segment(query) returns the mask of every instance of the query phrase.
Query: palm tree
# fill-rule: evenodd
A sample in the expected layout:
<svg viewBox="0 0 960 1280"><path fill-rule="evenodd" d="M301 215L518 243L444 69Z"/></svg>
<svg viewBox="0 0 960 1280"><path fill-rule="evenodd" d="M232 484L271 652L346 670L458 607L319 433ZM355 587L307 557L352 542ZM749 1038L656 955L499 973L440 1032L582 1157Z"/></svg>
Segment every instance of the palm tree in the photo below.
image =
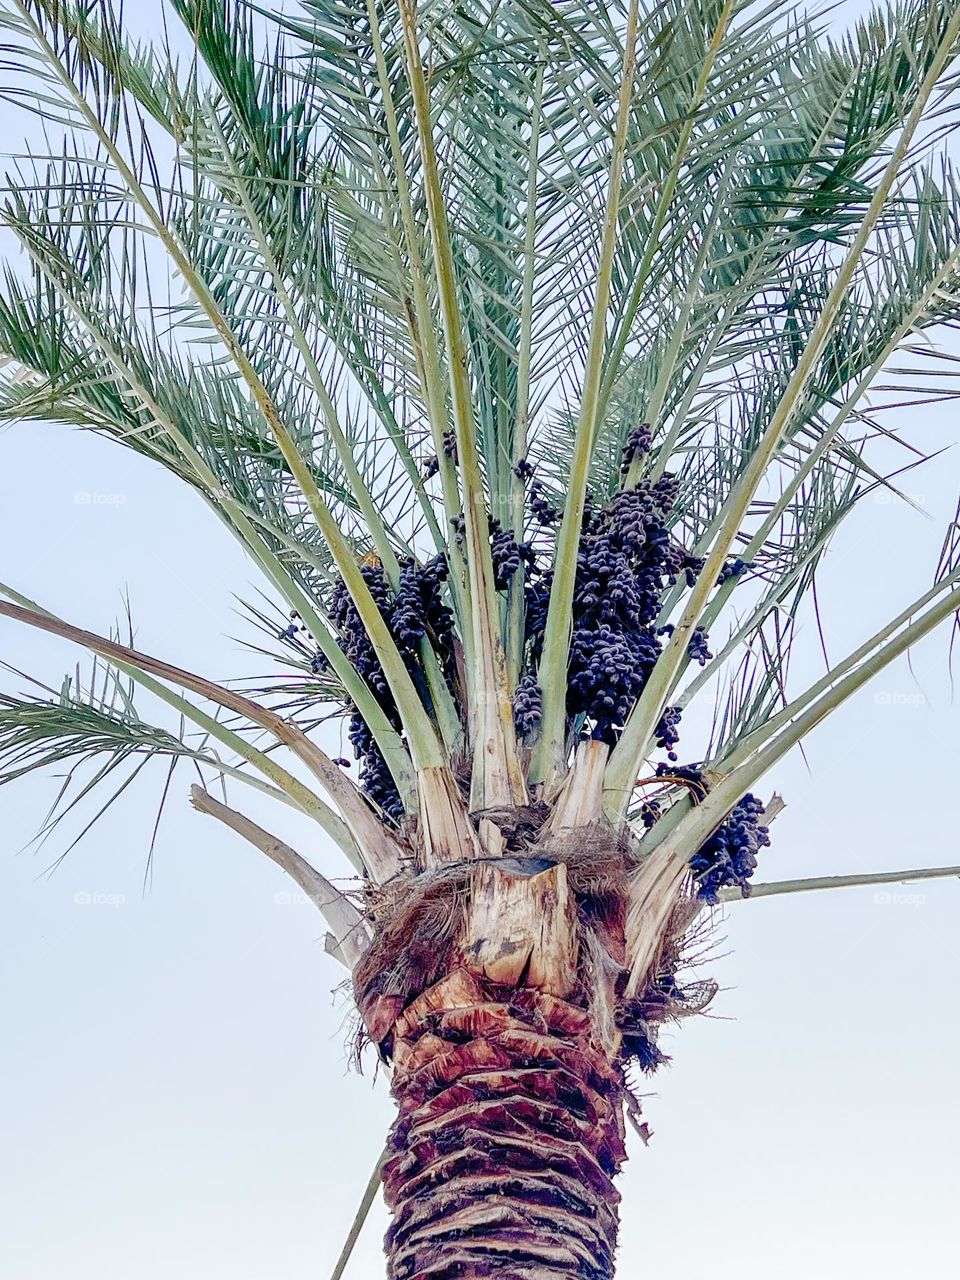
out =
<svg viewBox="0 0 960 1280"><path fill-rule="evenodd" d="M132 637L81 630L7 584L0 615L82 645L94 655L90 676L0 702L0 777L67 767L48 831L96 787L115 797L150 759L197 767L191 801L281 865L323 912L330 949L350 971L363 1033L389 1068L397 1112L380 1171L393 1220L386 1246L391 1277L610 1277L631 1073L657 1069L659 1027L705 1007L713 989L684 980L683 959L719 901L746 895L780 798L762 804L751 789L828 714L960 607L957 528L947 530L931 588L807 688L792 687L790 653L831 537L859 502L919 457L864 401L882 371L898 382L898 400L951 394L930 376L938 351L916 335L960 319L960 190L945 152L955 110L960 4L900 0L834 40L799 11L743 0L457 3L302 0L277 14L245 0L168 0L190 42L186 55L132 41L110 0L2 0L7 96L42 117L45 140L8 179L3 217L23 251L0 296L0 416L92 430L168 469L204 499L261 571L271 595L249 613L280 673L240 691L136 650ZM323 871L233 805L245 787L316 820L331 850ZM360 782L317 741L331 715L347 720ZM679 761L680 717L697 700L714 708L712 731ZM333 886L339 855L362 877L356 893ZM812 887L799 881L755 886L758 894Z"/></svg>

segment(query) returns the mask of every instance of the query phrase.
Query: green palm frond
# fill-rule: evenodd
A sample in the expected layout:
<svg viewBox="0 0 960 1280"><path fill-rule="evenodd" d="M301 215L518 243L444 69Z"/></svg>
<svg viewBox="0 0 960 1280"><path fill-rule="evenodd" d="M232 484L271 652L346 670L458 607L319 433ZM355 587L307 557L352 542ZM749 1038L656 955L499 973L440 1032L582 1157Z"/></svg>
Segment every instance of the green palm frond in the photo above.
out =
<svg viewBox="0 0 960 1280"><path fill-rule="evenodd" d="M137 684L114 666L95 657L86 675L79 669L65 677L58 691L8 667L10 674L23 678L32 692L19 696L0 694L0 785L13 782L35 772L50 773L61 779L58 791L37 835L46 839L75 808L106 783L114 782L114 791L70 845L71 849L152 759L168 761L164 798L177 764L192 761L199 773L240 780L278 798L284 794L219 756L208 734L189 735L183 718L173 731L143 719L136 705Z"/></svg>
<svg viewBox="0 0 960 1280"><path fill-rule="evenodd" d="M35 769L80 758L109 754L114 757L113 768L135 754L166 755L189 755L180 737L146 722L137 714L134 703L135 682L122 680L117 671L96 661L85 685L80 683L79 674L65 677L60 691L40 686L46 697L17 698L3 695L0 716L4 781L13 781ZM204 758L202 743L192 758Z"/></svg>

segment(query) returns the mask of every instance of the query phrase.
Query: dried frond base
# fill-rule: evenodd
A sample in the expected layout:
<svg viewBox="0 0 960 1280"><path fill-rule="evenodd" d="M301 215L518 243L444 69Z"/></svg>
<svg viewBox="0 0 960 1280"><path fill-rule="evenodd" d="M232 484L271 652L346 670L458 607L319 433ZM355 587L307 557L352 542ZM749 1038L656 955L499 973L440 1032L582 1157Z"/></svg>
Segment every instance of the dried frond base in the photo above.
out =
<svg viewBox="0 0 960 1280"><path fill-rule="evenodd" d="M595 1042L591 1016L573 1004L537 990L497 986L461 969L429 988L398 1019L393 1030L394 1094L400 1112L391 1132L383 1177L386 1199L395 1216L387 1240L390 1280L478 1280L482 1277L605 1280L613 1274L619 1196L612 1182L624 1158L623 1074Z"/></svg>

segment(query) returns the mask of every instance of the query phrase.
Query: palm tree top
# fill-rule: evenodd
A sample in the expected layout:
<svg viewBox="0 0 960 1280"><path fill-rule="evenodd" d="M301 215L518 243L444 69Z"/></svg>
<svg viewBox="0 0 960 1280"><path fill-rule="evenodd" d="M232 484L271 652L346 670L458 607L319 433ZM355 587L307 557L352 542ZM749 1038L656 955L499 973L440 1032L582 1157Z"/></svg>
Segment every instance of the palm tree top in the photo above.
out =
<svg viewBox="0 0 960 1280"><path fill-rule="evenodd" d="M4 700L0 744L8 775L68 761L101 760L101 781L145 755L188 760L310 812L359 869L389 879L423 838L428 861L501 848L482 815L557 805L592 778L591 815L634 825L648 857L663 846L693 857L773 764L875 672L957 608L959 567L949 532L929 590L806 690L791 688L789 654L831 537L860 500L918 462L923 450L888 426L864 398L898 350L918 354L917 334L955 320L960 204L948 154L960 9L944 2L884 5L839 38L800 8L716 0L626 5L301 3L278 15L241 0L169 0L187 50L132 42L114 5L5 0L2 15L14 77L7 96L42 116L49 141L23 157L8 176L4 219L23 249L0 298L0 414L92 430L159 463L199 493L250 554L271 594L249 612L285 673L245 695L56 618L11 582L2 613L75 639L99 656L91 680ZM317 723L339 707L363 765L360 791L311 737ZM717 706L713 731L684 772L675 758L681 713L699 693ZM904 396L939 395L933 346L899 379ZM140 718L135 689L166 702L198 735L164 729Z"/></svg>

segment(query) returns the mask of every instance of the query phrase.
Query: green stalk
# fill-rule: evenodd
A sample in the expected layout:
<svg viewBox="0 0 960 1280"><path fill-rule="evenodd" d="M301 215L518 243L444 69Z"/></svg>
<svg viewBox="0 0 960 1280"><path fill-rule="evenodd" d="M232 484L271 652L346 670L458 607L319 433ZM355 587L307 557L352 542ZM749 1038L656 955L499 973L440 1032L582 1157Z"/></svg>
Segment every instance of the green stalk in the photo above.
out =
<svg viewBox="0 0 960 1280"><path fill-rule="evenodd" d="M667 392L674 374L680 349L687 330L701 279L717 229L725 195L733 169L732 163L725 172L719 188L707 231L697 256L692 276L686 287L680 310L645 415L655 432ZM651 480L657 480L662 476L682 430L684 417L678 413L664 442L658 449L655 463L650 472ZM643 459L631 459L622 487L626 489L636 484L643 466Z"/></svg>
<svg viewBox="0 0 960 1280"><path fill-rule="evenodd" d="M663 184L644 254L638 269L625 314L607 362L607 371L599 397L599 412L603 412L608 404L613 385L628 342L632 325L643 299L650 271L658 246L659 238L668 217L670 204L675 193L680 171L691 139L697 113L702 105L715 60L724 39L734 7L734 0L725 0L704 61L666 179Z"/></svg>
<svg viewBox="0 0 960 1280"><path fill-rule="evenodd" d="M437 654L428 637L424 636L421 640L419 649L421 661L433 710L444 747L449 757L459 751L463 742L463 725L440 665Z"/></svg>
<svg viewBox="0 0 960 1280"><path fill-rule="evenodd" d="M684 708L707 682L713 678L742 642L772 609L784 599L813 560L823 552L827 539L833 532L832 526L826 535L816 541L803 557L784 578L777 581L773 591L765 595L732 634L714 658L698 669L693 679L676 698L676 704ZM671 697L683 673L689 665L688 661L679 673L670 692Z"/></svg>
<svg viewBox="0 0 960 1280"><path fill-rule="evenodd" d="M726 755L722 758L716 767L724 772L733 769L749 759L764 742L769 740L796 715L826 693L835 682L854 669L900 630L917 611L924 608L960 579L960 567L938 582L855 650L841 663L823 676L786 707L765 721L763 725L746 736Z"/></svg>
<svg viewBox="0 0 960 1280"><path fill-rule="evenodd" d="M485 361L490 367L486 384L489 388L490 426L483 434L487 463L486 468L491 504L501 522L512 493L512 476L510 472L510 451L506 446L509 427L508 354L499 343L484 341L481 329L477 334L477 346L483 348ZM509 312L505 299L506 279L504 269L505 224L504 197L505 189L501 170L502 157L499 152L490 164L493 193L493 225L490 236L493 273L492 286L496 330L502 330ZM479 285L472 280L471 291L478 318L484 316L484 302ZM495 118L504 119L503 100L498 90L492 92L491 107Z"/></svg>
<svg viewBox="0 0 960 1280"><path fill-rule="evenodd" d="M541 60L536 76L531 114L531 132L528 154L528 178L526 198L523 272L517 366L517 407L510 464L511 470L511 525L517 538L521 538L524 522L525 482L516 475L514 468L526 456L529 422L533 319L533 301L536 270L536 208L537 204L544 68ZM522 563L510 582L507 609L507 664L510 687L514 688L519 678L523 649L525 567Z"/></svg>
<svg viewBox="0 0 960 1280"><path fill-rule="evenodd" d="M805 694L776 718L781 725L786 717L790 721L768 744L728 772L700 804L692 809L677 827L674 838L678 853L691 856L751 786L831 713L885 667L957 610L960 605L960 586L956 588L866 661L850 670L817 698ZM852 666L855 655L851 655L838 671Z"/></svg>
<svg viewBox="0 0 960 1280"><path fill-rule="evenodd" d="M427 285L427 280L412 203L375 0L367 0L368 17L389 140L403 233L413 288L415 345L422 362L421 379L435 453L438 461L451 571L451 588L461 621L462 633L465 639L470 633L469 584L466 577L466 569L451 523L460 510L459 488L456 467L443 451L443 439L448 420L446 398L443 383L443 362L436 336Z"/></svg>
<svg viewBox="0 0 960 1280"><path fill-rule="evenodd" d="M919 880L960 877L960 866L947 866L943 867L921 868L888 872L860 873L769 882L751 885L749 898L743 899L738 889L720 890L720 901L751 901L756 898L830 889L897 883L908 883Z"/></svg>
<svg viewBox="0 0 960 1280"><path fill-rule="evenodd" d="M439 299L446 343L451 403L456 431L462 484L473 625L473 682L471 703L474 762L471 805L477 809L523 802L527 794L519 765L499 624L487 523L488 519L480 467L468 369L468 355L464 341L451 243L432 134L429 93L421 60L412 0L400 0L407 64L423 167Z"/></svg>
<svg viewBox="0 0 960 1280"><path fill-rule="evenodd" d="M591 325L581 405L563 517L556 544L553 579L538 677L543 699L541 739L531 766L530 779L537 782L547 782L562 775L565 767L565 735L567 671L577 556L590 465L601 408L601 378L607 316L618 227L624 165L636 62L638 0L631 0L627 21L623 64L600 259Z"/></svg>
<svg viewBox="0 0 960 1280"><path fill-rule="evenodd" d="M73 81L23 0L13 0L47 59L153 229L239 371L313 513L382 666L408 737L414 762L420 768L443 764L444 757L433 726L418 696L398 650L375 603L345 538L320 492L315 479L285 427L275 403L213 297L207 285L149 197L112 138Z"/></svg>
<svg viewBox="0 0 960 1280"><path fill-rule="evenodd" d="M373 1206L382 1183L382 1172L388 1156L386 1148L381 1154L369 1178L340 1254L331 1274L330 1280L341 1280L345 1272L365 1223Z"/></svg>
<svg viewBox="0 0 960 1280"><path fill-rule="evenodd" d="M661 476L669 464L671 452L680 434L690 407L724 334L723 323L718 323L710 340L702 352L691 374L673 418L673 424L663 445L658 448L656 462L652 472L654 478ZM621 487L627 488L635 484L640 476L641 462L633 461Z"/></svg>
<svg viewBox="0 0 960 1280"><path fill-rule="evenodd" d="M960 34L960 9L951 20L855 238L839 270L822 311L759 446L724 505L722 527L678 623L626 725L608 765L606 783L608 816L620 821L629 800L632 780L660 715L665 700L711 591L756 491L773 458L796 407L829 340L836 316L872 233L884 209L901 164L910 147L927 102Z"/></svg>

